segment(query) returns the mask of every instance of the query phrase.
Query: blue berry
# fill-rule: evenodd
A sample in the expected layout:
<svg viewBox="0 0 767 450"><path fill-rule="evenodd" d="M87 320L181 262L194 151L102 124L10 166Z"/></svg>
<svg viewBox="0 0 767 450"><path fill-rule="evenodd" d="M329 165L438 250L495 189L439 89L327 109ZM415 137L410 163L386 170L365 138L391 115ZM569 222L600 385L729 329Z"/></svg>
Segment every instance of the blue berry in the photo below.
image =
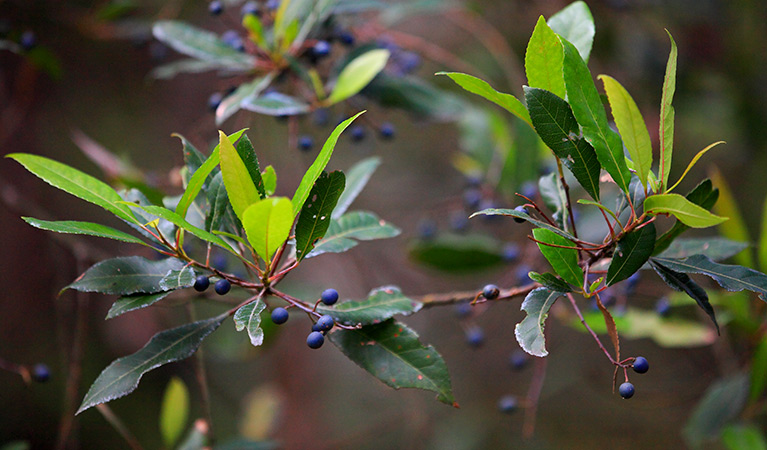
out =
<svg viewBox="0 0 767 450"><path fill-rule="evenodd" d="M518 407L518 401L516 396L511 395L507 395L500 398L498 402L498 407L501 412L508 414L510 414L516 411Z"/></svg>
<svg viewBox="0 0 767 450"><path fill-rule="evenodd" d="M520 205L515 208L514 211L525 214L529 214L526 208L525 207ZM518 223L522 223L526 220L525 219L518 217L514 217L514 221Z"/></svg>
<svg viewBox="0 0 767 450"><path fill-rule="evenodd" d="M633 364L633 370L637 373L643 374L647 372L649 369L649 363L647 359L643 357L639 356L635 360Z"/></svg>
<svg viewBox="0 0 767 450"><path fill-rule="evenodd" d="M635 393L635 389L633 384L629 382L623 382L619 387L619 393L622 398L627 399L631 398L634 394Z"/></svg>
<svg viewBox="0 0 767 450"><path fill-rule="evenodd" d="M379 134L382 139L387 140L393 139L395 132L395 128L393 124L386 122L381 125L379 129Z"/></svg>
<svg viewBox="0 0 767 450"><path fill-rule="evenodd" d="M221 1L218 0L214 0L209 3L208 8L209 12L213 15L216 16L220 15L223 11L223 5Z"/></svg>
<svg viewBox="0 0 767 450"><path fill-rule="evenodd" d="M208 288L210 284L209 279L208 277L204 275L200 275L195 279L194 286L193 286L196 291L201 292L205 291Z"/></svg>
<svg viewBox="0 0 767 450"><path fill-rule="evenodd" d="M470 303L466 302L462 303L460 303L455 306L455 312L458 317L463 318L467 317L471 314L472 310L472 307Z"/></svg>
<svg viewBox="0 0 767 450"><path fill-rule="evenodd" d="M341 43L346 46L351 46L354 44L355 40L354 35L347 31L340 31L337 36Z"/></svg>
<svg viewBox="0 0 767 450"><path fill-rule="evenodd" d="M450 219L450 226L453 230L458 232L462 232L467 230L469 226L469 220L465 213L459 211L451 214Z"/></svg>
<svg viewBox="0 0 767 450"><path fill-rule="evenodd" d="M278 9L280 5L280 0L268 0L265 6L267 10L273 11Z"/></svg>
<svg viewBox="0 0 767 450"><path fill-rule="evenodd" d="M247 2L242 6L241 11L241 16L251 15L260 16L261 14L259 7L257 2L252 0Z"/></svg>
<svg viewBox="0 0 767 450"><path fill-rule="evenodd" d="M209 97L208 102L208 107L210 111L214 111L215 112L221 103L223 99L223 94L219 92L215 92Z"/></svg>
<svg viewBox="0 0 767 450"><path fill-rule="evenodd" d="M666 317L670 314L671 306L669 300L665 297L661 297L663 298L658 299L655 305L655 309L656 313L662 317Z"/></svg>
<svg viewBox="0 0 767 450"><path fill-rule="evenodd" d="M359 125L355 125L351 127L350 131L351 137L353 142L359 142L363 140L366 136L366 131L364 127Z"/></svg>
<svg viewBox="0 0 767 450"><path fill-rule="evenodd" d="M485 337L484 331L479 326L475 326L470 328L466 332L466 339L468 344L472 347L476 348L480 347L484 343Z"/></svg>
<svg viewBox="0 0 767 450"><path fill-rule="evenodd" d="M329 55L331 51L331 46L329 42L324 40L318 40L312 48L313 57L314 56L317 58L321 58L325 57Z"/></svg>
<svg viewBox="0 0 767 450"><path fill-rule="evenodd" d="M482 183L482 179L481 175L477 174L470 174L465 177L466 186L469 187L476 188L480 187Z"/></svg>
<svg viewBox="0 0 767 450"><path fill-rule="evenodd" d="M226 30L221 36L222 41L227 45L232 48L238 51L244 51L245 47L244 42L237 31L233 30Z"/></svg>
<svg viewBox="0 0 767 450"><path fill-rule="evenodd" d="M421 57L417 53L411 52L403 52L398 54L398 57L396 58L396 62L399 67L400 71L404 74L409 74L416 70L421 64Z"/></svg>
<svg viewBox="0 0 767 450"><path fill-rule="evenodd" d="M37 45L37 39L35 34L33 31L27 30L22 33L19 40L19 44L24 50L29 51Z"/></svg>
<svg viewBox="0 0 767 450"><path fill-rule="evenodd" d="M312 149L313 145L313 139L309 136L301 136L298 141L298 148L304 151L308 151Z"/></svg>
<svg viewBox="0 0 767 450"><path fill-rule="evenodd" d="M228 280L224 279L217 280L214 286L215 292L220 295L224 295L228 293L229 292L231 288L231 284Z"/></svg>
<svg viewBox="0 0 767 450"><path fill-rule="evenodd" d="M50 378L50 370L47 365L42 363L37 363L39 364L34 365L31 372L31 376L34 381L42 383L48 381Z"/></svg>
<svg viewBox="0 0 767 450"><path fill-rule="evenodd" d="M527 353L521 350L515 350L511 355L509 361L512 369L517 370L521 370L526 366L529 361L529 357Z"/></svg>
<svg viewBox="0 0 767 450"><path fill-rule="evenodd" d="M536 196L538 190L536 184L532 182L524 182L520 188L520 193L526 197L532 199Z"/></svg>
<svg viewBox="0 0 767 450"><path fill-rule="evenodd" d="M499 295L500 292L498 287L496 285L492 284L487 284L489 285L484 286L482 293L483 296L488 300L492 300L496 299Z"/></svg>
<svg viewBox="0 0 767 450"><path fill-rule="evenodd" d="M515 271L515 277L518 284L522 285L533 282L532 281L529 276L529 272L532 270L531 267L525 264L520 264Z"/></svg>
<svg viewBox="0 0 767 450"><path fill-rule="evenodd" d="M639 270L632 275L626 279L625 289L626 291L626 295L632 295L634 292L639 281L641 276Z"/></svg>
<svg viewBox="0 0 767 450"><path fill-rule="evenodd" d="M463 200L465 207L472 210L477 208L482 200L482 194L479 188L471 187L473 188L466 189L463 194Z"/></svg>
<svg viewBox="0 0 767 450"><path fill-rule="evenodd" d="M322 333L318 331L312 331L307 338L307 344L310 348L314 349L318 349L323 345L324 341L324 337Z"/></svg>
<svg viewBox="0 0 767 450"><path fill-rule="evenodd" d="M278 324L283 324L288 321L289 316L289 312L285 308L281 307L276 307L278 308L273 309L271 313L271 319L273 323Z"/></svg>
<svg viewBox="0 0 767 450"><path fill-rule="evenodd" d="M519 258L520 254L520 250L519 246L515 243L508 243L503 246L501 253L501 256L504 262L511 263L515 261Z"/></svg>
<svg viewBox="0 0 767 450"><path fill-rule="evenodd" d="M339 298L338 292L334 289L330 288L323 291L321 295L321 301L326 305L332 305L336 303Z"/></svg>
<svg viewBox="0 0 767 450"><path fill-rule="evenodd" d="M315 110L313 116L313 123L318 126L326 126L329 122L330 117L327 109L323 108L318 108L320 109Z"/></svg>
<svg viewBox="0 0 767 450"><path fill-rule="evenodd" d="M318 320L315 325L317 326L318 331L322 331L326 332L330 330L334 325L334 320L332 316L328 315L322 315Z"/></svg>

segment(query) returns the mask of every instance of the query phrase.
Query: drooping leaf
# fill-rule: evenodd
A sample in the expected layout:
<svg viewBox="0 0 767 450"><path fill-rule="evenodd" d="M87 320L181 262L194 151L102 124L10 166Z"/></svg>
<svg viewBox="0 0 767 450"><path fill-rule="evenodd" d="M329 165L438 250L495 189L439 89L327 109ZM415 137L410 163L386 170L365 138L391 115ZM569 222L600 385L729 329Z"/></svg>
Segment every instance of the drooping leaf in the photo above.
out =
<svg viewBox="0 0 767 450"><path fill-rule="evenodd" d="M599 181L601 168L594 148L583 138L579 137L579 127L570 107L566 102L552 93L541 89L525 87L525 97L533 124L536 131L543 141L564 163L571 170L578 181L592 198L599 200Z"/></svg>
<svg viewBox="0 0 767 450"><path fill-rule="evenodd" d="M589 70L586 64L573 44L564 39L560 39L564 48L564 76L568 101L575 117L581 126L584 137L593 146L600 164L610 175L622 191L627 192L631 176L625 161L622 142L620 136L610 128L604 107Z"/></svg>
<svg viewBox="0 0 767 450"><path fill-rule="evenodd" d="M767 441L761 429L753 424L730 424L723 428L721 434L721 440L729 450L767 450Z"/></svg>
<svg viewBox="0 0 767 450"><path fill-rule="evenodd" d="M674 188L680 184L687 174L697 162L700 158L713 148L721 144L725 144L725 141L718 141L707 146L697 153L690 162L683 173L674 185L673 185L667 189L668 192L672 191Z"/></svg>
<svg viewBox="0 0 767 450"><path fill-rule="evenodd" d="M554 269L556 273L569 283L580 288L583 284L584 276L583 271L578 264L578 251L574 248L564 248L560 247L574 247L575 243L547 229L539 228L533 229L533 235L541 252Z"/></svg>
<svg viewBox="0 0 767 450"><path fill-rule="evenodd" d="M63 289L69 288L84 292L99 292L107 294L127 295L137 293L155 293L173 289L164 289L161 283L171 271L178 271L184 267L184 262L174 258L169 258L158 261L154 261L138 256L120 257L104 260L94 265L87 270L76 280Z"/></svg>
<svg viewBox="0 0 767 450"><path fill-rule="evenodd" d="M488 269L503 262L502 245L499 241L487 235L475 234L460 235L456 234L440 234L435 239L421 240L414 243L409 250L410 257L419 262L443 271L466 272Z"/></svg>
<svg viewBox="0 0 767 450"><path fill-rule="evenodd" d="M331 215L335 206L345 187L345 177L342 171L334 171L329 175L323 171L315 183L307 200L304 204L295 227L296 245L296 260L300 261L312 251L316 242L323 238L331 223Z"/></svg>
<svg viewBox="0 0 767 450"><path fill-rule="evenodd" d="M476 77L466 74L454 72L438 72L437 75L446 75L450 78L457 84L467 91L480 96L500 106L532 126L532 123L528 112L524 105L517 98L510 94L503 93L496 90L486 82Z"/></svg>
<svg viewBox="0 0 767 450"><path fill-rule="evenodd" d="M718 380L711 384L691 415L684 428L682 434L689 447L696 449L701 448L706 441L718 438L723 427L739 415L746 405L749 386L748 374L740 373L729 377Z"/></svg>
<svg viewBox="0 0 767 450"><path fill-rule="evenodd" d="M525 55L525 70L529 87L538 88L552 93L560 98L564 98L566 94L562 70L564 56L562 47L556 34L547 24L543 16L540 16L528 43Z"/></svg>
<svg viewBox="0 0 767 450"><path fill-rule="evenodd" d="M546 318L551 307L558 298L565 294L542 287L535 289L528 294L522 304L521 309L526 312L527 316L515 328L515 335L518 342L522 349L533 356L544 357L548 354L545 345L544 327Z"/></svg>
<svg viewBox="0 0 767 450"><path fill-rule="evenodd" d="M615 79L606 75L601 75L597 78L603 81L614 119L624 144L634 164L634 168L641 183L646 187L648 178L653 162L651 141L647 127L640 111L635 102L626 89Z"/></svg>
<svg viewBox="0 0 767 450"><path fill-rule="evenodd" d="M423 304L405 296L397 286L385 286L371 290L366 299L358 301L348 301L337 304L331 307L323 305L317 306L317 311L323 314L330 314L337 322L351 325L361 324L368 325L382 322L397 314L404 315L409 315L419 311Z"/></svg>
<svg viewBox="0 0 767 450"><path fill-rule="evenodd" d="M331 105L342 101L354 95L364 88L385 66L389 58L390 54L389 50L383 49L375 49L367 52L355 58L344 67L338 78L332 91L327 100L328 104Z"/></svg>
<svg viewBox="0 0 767 450"><path fill-rule="evenodd" d="M254 68L255 58L251 55L237 50L226 44L218 35L182 22L172 21L159 21L152 27L153 35L160 41L179 52L197 59L207 61L213 61L232 69L248 70Z"/></svg>
<svg viewBox="0 0 767 450"><path fill-rule="evenodd" d="M719 190L714 188L710 179L707 179L702 182L686 195L687 200L707 210L711 209L718 199L719 195ZM674 240L682 233L690 227L677 220L672 228L662 235L656 242L655 249L652 255L657 255L665 251Z"/></svg>
<svg viewBox="0 0 767 450"><path fill-rule="evenodd" d="M229 315L223 314L219 316L191 323L158 333L141 349L134 354L117 359L103 371L91 386L76 414L78 414L92 407L124 396L135 390L142 376L147 372L168 363L184 359L190 356L197 350L203 339L218 328Z"/></svg>
<svg viewBox="0 0 767 450"><path fill-rule="evenodd" d="M188 421L189 411L189 393L187 388L183 381L177 377L173 377L168 384L164 393L161 405L160 414L160 430L166 447L172 448L181 436L185 429Z"/></svg>
<svg viewBox="0 0 767 450"><path fill-rule="evenodd" d="M529 272L528 277L551 291L555 291L563 293L572 292L572 289L568 283L555 275L547 272L545 273Z"/></svg>
<svg viewBox="0 0 767 450"><path fill-rule="evenodd" d="M295 97L277 92L269 92L259 96L251 96L244 99L240 104L241 108L261 114L273 116L291 116L305 113L309 111L309 104Z"/></svg>
<svg viewBox="0 0 767 450"><path fill-rule="evenodd" d="M675 290L684 292L694 299L697 303L711 319L718 331L719 329L714 310L709 301L708 296L704 290L687 275L672 269L659 262L654 258L650 258L650 265L663 280L667 284Z"/></svg>
<svg viewBox="0 0 767 450"><path fill-rule="evenodd" d="M229 200L236 215L243 221L243 214L246 209L261 199L258 191L251 177L250 172L234 147L223 132L219 131L220 158L221 172Z"/></svg>
<svg viewBox="0 0 767 450"><path fill-rule="evenodd" d="M671 49L667 63L662 92L662 98L660 108L660 120L659 127L660 145L659 172L658 176L661 184L661 189L665 189L668 185L668 179L671 167L672 160L674 133L674 120L675 114L672 103L676 85L677 55L677 48L674 39L667 30L671 44Z"/></svg>
<svg viewBox="0 0 767 450"><path fill-rule="evenodd" d="M719 200L713 207L712 211L731 219L720 224L718 228L721 234L730 239L743 242L752 242L752 240L737 201L727 181L721 174L715 166L710 169L711 181L716 185L719 191ZM752 252L744 252L735 258L735 262L746 267L755 267Z"/></svg>
<svg viewBox="0 0 767 450"><path fill-rule="evenodd" d="M660 258L670 258L674 259L683 258L697 254L701 254L706 256L715 261L723 260L732 257L748 247L748 243L732 241L726 238L712 236L714 237L696 238L684 238L676 239L665 251L658 255Z"/></svg>
<svg viewBox="0 0 767 450"><path fill-rule="evenodd" d="M356 246L359 240L371 240L395 237L400 234L400 230L393 225L379 218L373 213L362 211L351 211L336 219L332 220L323 238L315 244L314 248L305 258L310 258L325 253L339 253L344 252Z"/></svg>
<svg viewBox="0 0 767 450"><path fill-rule="evenodd" d="M592 47L595 31L595 27L592 15L586 3L582 1L576 1L550 17L548 21L548 25L554 32L563 37L573 44L578 50L580 55L584 61L588 61Z"/></svg>
<svg viewBox="0 0 767 450"><path fill-rule="evenodd" d="M574 241L576 238L570 234L558 228L556 228L545 222L540 221L529 216L529 215L513 209L505 209L489 208L474 213L469 217L472 218L478 215L501 215L515 217L523 219L539 228L547 229L569 240Z"/></svg>
<svg viewBox="0 0 767 450"><path fill-rule="evenodd" d="M337 204L331 216L334 220L340 218L346 212L348 208L366 185L372 175L380 164L381 160L377 157L369 157L357 163L346 172L346 187L338 200Z"/></svg>
<svg viewBox="0 0 767 450"><path fill-rule="evenodd" d="M270 73L264 76L256 78L249 82L244 83L238 86L235 91L225 97L221 102L215 111L216 121L216 125L220 125L235 113L241 109L242 102L250 98L258 97L259 94L270 85L274 77L274 73Z"/></svg>
<svg viewBox="0 0 767 450"><path fill-rule="evenodd" d="M682 259L675 259L654 257L652 260L660 263L673 270L686 273L697 273L706 275L712 278L722 287L729 291L735 291L746 290L757 293L762 300L767 300L767 275L746 267L735 265L727 265L714 262L704 255L695 255Z"/></svg>
<svg viewBox="0 0 767 450"><path fill-rule="evenodd" d="M49 231L68 234L76 234L107 238L124 242L140 244L151 247L139 238L108 226L89 222L73 221L49 221L28 217L22 217L23 220L34 227Z"/></svg>
<svg viewBox="0 0 767 450"><path fill-rule="evenodd" d="M268 263L276 251L288 239L294 220L290 200L284 197L270 197L253 204L244 211L242 223L249 241L258 255Z"/></svg>
<svg viewBox="0 0 767 450"><path fill-rule="evenodd" d="M234 315L234 321L237 331L247 330L252 346L260 346L263 342L264 332L261 326L261 314L267 306L259 296L257 299L239 308Z"/></svg>
<svg viewBox="0 0 767 450"><path fill-rule="evenodd" d="M606 284L609 286L626 279L639 270L647 261L653 252L656 236L656 230L654 224L646 222L642 228L633 231L626 234L619 240L607 273Z"/></svg>
<svg viewBox="0 0 767 450"><path fill-rule="evenodd" d="M316 159L306 172L301 181L296 191L292 200L293 210L293 216L298 215L306 200L315 182L325 168L332 154L338 139L343 131L358 117L366 111L362 111L338 125L326 141Z"/></svg>
<svg viewBox="0 0 767 450"><path fill-rule="evenodd" d="M751 358L752 364L751 362L750 392L749 397L752 402L757 401L764 392L767 387L767 335L761 337L761 340L754 350Z"/></svg>
<svg viewBox="0 0 767 450"><path fill-rule="evenodd" d="M329 334L329 339L350 359L384 383L395 389L406 388L418 388L436 392L438 400L449 405L457 406L454 399L447 367L440 354L431 345L423 346L418 339L418 335L405 325L390 319L378 324L365 326L360 329L350 330L340 330Z"/></svg>
<svg viewBox="0 0 767 450"><path fill-rule="evenodd" d="M121 315L131 311L147 307L161 300L169 295L171 291L165 291L152 294L136 294L123 296L113 303L105 319L110 319Z"/></svg>
<svg viewBox="0 0 767 450"><path fill-rule="evenodd" d="M653 215L661 213L666 213L671 214L684 224L690 227L697 228L704 228L720 224L729 218L716 216L705 209L688 200L684 197L678 194L658 194L646 198L644 203L645 213Z"/></svg>

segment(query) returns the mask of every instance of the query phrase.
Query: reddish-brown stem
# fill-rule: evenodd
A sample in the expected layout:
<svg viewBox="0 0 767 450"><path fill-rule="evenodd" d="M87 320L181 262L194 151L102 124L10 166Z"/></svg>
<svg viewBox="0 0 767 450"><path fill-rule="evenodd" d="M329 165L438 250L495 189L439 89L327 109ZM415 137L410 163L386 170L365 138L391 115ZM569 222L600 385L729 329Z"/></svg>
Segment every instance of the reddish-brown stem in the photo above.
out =
<svg viewBox="0 0 767 450"><path fill-rule="evenodd" d="M573 236L577 238L578 236L573 214L569 185L567 183L565 179L564 172L562 166L561 160L558 158L556 158L557 167L559 175L560 181L562 185L565 192L566 206L568 213L568 217L572 228L572 232Z"/></svg>
<svg viewBox="0 0 767 450"><path fill-rule="evenodd" d="M95 407L102 415L115 429L123 438L131 449L136 450L143 450L143 448L133 434L129 430L125 424L114 413L106 404L100 404Z"/></svg>
<svg viewBox="0 0 767 450"><path fill-rule="evenodd" d="M585 250L581 247L575 246L567 246L544 242L536 239L532 236L528 235L527 238L539 244L557 248L571 249L580 250Z"/></svg>
<svg viewBox="0 0 767 450"><path fill-rule="evenodd" d="M487 301L485 298L479 299L477 291L463 291L461 292L454 292L438 294L429 294L413 298L421 302L424 308L467 302L471 302L476 298L478 304ZM525 296L534 289L541 286L539 283L533 283L523 286L501 290L499 296L492 301L509 300L519 297Z"/></svg>
<svg viewBox="0 0 767 450"><path fill-rule="evenodd" d="M617 365L619 364L612 356L603 345L597 335L590 326L586 323L585 319L580 310L572 294L568 293L566 294L574 310L579 318L581 322L597 343L599 347L607 357L613 364Z"/></svg>

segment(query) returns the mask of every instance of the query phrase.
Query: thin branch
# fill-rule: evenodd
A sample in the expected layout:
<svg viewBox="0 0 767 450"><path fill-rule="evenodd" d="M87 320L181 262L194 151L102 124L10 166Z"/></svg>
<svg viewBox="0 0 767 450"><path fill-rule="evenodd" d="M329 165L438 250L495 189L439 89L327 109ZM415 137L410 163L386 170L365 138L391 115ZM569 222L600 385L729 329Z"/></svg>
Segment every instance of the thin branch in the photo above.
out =
<svg viewBox="0 0 767 450"><path fill-rule="evenodd" d="M535 361L535 368L531 383L528 389L526 400L526 405L523 428L523 435L527 440L533 436L535 428L537 412L540 396L544 383L546 373L548 358L537 358Z"/></svg>
<svg viewBox="0 0 767 450"><path fill-rule="evenodd" d="M102 415L115 429L125 440L129 447L134 450L143 450L143 448L133 434L129 430L119 417L116 416L109 406L105 404L100 404L95 407Z"/></svg>
<svg viewBox="0 0 767 450"><path fill-rule="evenodd" d="M611 362L615 365L619 365L619 364L606 349L601 342L597 335L586 322L584 317L581 312L574 298L571 293L566 293L567 296L572 306L575 311L581 322L597 343L599 347L604 353Z"/></svg>
<svg viewBox="0 0 767 450"><path fill-rule="evenodd" d="M210 393L204 361L204 355L202 346L200 346L194 355L194 371L200 391L202 405L211 436L213 436L212 425L213 425L212 416ZM193 302L187 302L187 309L191 323L196 321L196 313Z"/></svg>
<svg viewBox="0 0 767 450"><path fill-rule="evenodd" d="M437 294L428 294L418 297L414 297L414 299L420 301L424 308L435 307L467 302L472 302L477 296L477 291L464 291L460 292L453 292ZM502 290L497 298L492 301L510 300L514 298L526 296L530 291L542 285L536 283L532 283L527 285L504 290ZM487 300L483 299L477 302L481 303Z"/></svg>

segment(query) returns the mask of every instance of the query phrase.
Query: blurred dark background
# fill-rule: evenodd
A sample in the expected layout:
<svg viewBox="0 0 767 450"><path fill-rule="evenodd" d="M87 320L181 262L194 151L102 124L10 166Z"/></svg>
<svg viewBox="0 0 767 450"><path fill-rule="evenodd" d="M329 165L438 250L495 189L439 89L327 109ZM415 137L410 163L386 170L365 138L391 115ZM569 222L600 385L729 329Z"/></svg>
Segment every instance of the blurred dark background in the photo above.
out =
<svg viewBox="0 0 767 450"><path fill-rule="evenodd" d="M510 372L508 358L517 347L512 326L522 318L518 301L494 305L475 319L488 337L482 349L470 349L452 307L432 309L403 320L444 355L460 410L437 403L430 393L414 390L392 391L350 362L330 344L315 352L304 345L306 323L296 320L268 337L264 348L253 349L228 321L204 347L212 392L214 427L218 436L245 435L277 441L286 448L682 448L681 428L710 382L739 363L737 356L722 357L729 345L726 332L713 346L691 349L662 349L650 340L623 340L625 355L645 355L653 366L647 375L633 378L638 394L628 402L611 393L612 368L590 338L550 317L547 330L550 355L534 438L522 440L522 412L509 416L499 413L495 403L504 393L524 397L534 370ZM178 18L218 32L228 27L208 15L205 1L137 1L135 35L111 28L95 20L96 1L0 1L0 19L10 35L31 29L60 64L47 72L16 53L0 49L0 153L40 153L102 178L104 174L73 144L72 133L77 129L161 181L182 163L180 143L170 133L181 133L206 152L216 135L214 119L205 106L209 95L230 85L213 74L183 75L171 81L151 80L149 72L175 53L145 38L143 20ZM688 190L714 166L724 174L740 203L751 236L758 236L765 190L767 98L767 3L759 0L591 0L597 31L590 66L593 74L609 73L633 94L657 142L657 114L669 44L664 27L674 35L679 48L674 169L671 178L675 180L695 153L717 139L728 143L706 155L679 189ZM104 322L111 298L57 292L82 272L70 248L96 258L142 253L135 248L93 238L61 239L26 225L18 216L117 223L97 208L55 190L7 159L0 161L0 358L27 365L43 361L53 368L51 382L26 386L18 375L0 370L0 444L24 438L38 448L54 447L67 400L65 388L79 307L86 311L82 380L73 401L78 404L89 384L110 361L139 349L154 333L187 320L185 309L172 301ZM373 120L394 122L399 133L392 143L369 138L358 145L342 138L329 166L343 170L366 155L379 155L384 161L355 206L375 212L404 229L398 238L361 244L349 253L310 260L292 277L290 290L311 297L327 287L336 287L343 298L360 298L376 285L397 284L409 295L477 289L488 282L510 283L512 266L479 273L446 275L408 260L407 246L423 218L434 218L446 228L445 207L459 204L465 182L449 161L458 148L454 125L422 123L395 111L371 108ZM162 392L171 375L181 376L192 392L194 418L202 416L190 360L149 372L133 394L110 404L148 448L161 447L157 423ZM288 127L283 121L242 112L221 126L229 134L246 125L261 160L274 165L279 175L278 193L291 193L314 156L288 146ZM542 0L488 1L465 2L465 7L501 32L516 54L511 63L523 81L522 61L527 41L539 14L548 17L570 2ZM439 14L420 16L401 23L396 29L424 37L477 65L498 89L520 95L522 86L510 86L474 37ZM94 409L79 415L72 431L79 448L122 448L126 445ZM524 244L526 231L510 221L471 223L475 230ZM666 289L647 280L631 299L632 305L650 308ZM331 130L301 119L298 128L322 141ZM451 68L425 61L417 73L430 81L434 72ZM159 184L173 194L182 192L178 186ZM458 94L458 88L438 80L441 86Z"/></svg>

